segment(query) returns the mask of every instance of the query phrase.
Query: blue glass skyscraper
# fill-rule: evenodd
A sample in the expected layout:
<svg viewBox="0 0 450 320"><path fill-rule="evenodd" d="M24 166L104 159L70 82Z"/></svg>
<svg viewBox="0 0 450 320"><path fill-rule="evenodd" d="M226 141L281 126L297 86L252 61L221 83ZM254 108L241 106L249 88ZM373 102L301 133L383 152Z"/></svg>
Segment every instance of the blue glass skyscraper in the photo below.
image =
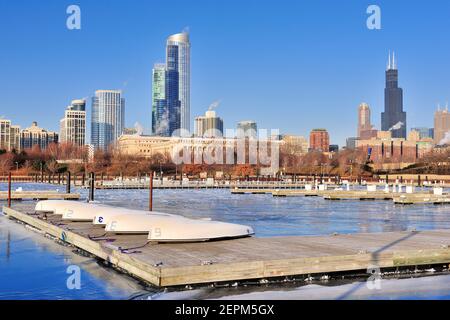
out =
<svg viewBox="0 0 450 320"><path fill-rule="evenodd" d="M170 136L180 129L184 129L190 132L190 48L189 35L185 32L173 35L168 38L166 48L166 64L156 64L153 71L152 122L152 130L153 134L161 136Z"/></svg>
<svg viewBox="0 0 450 320"><path fill-rule="evenodd" d="M168 112L166 100L166 64L155 64L153 69L152 78L152 133L159 136L169 136L168 116Z"/></svg>
<svg viewBox="0 0 450 320"><path fill-rule="evenodd" d="M181 106L179 86L180 79L179 76L179 62L178 55L179 53L178 46L172 45L168 45L166 51L167 49L167 60L166 65L167 69L166 74L166 100L168 112L169 120L169 134L171 135L177 130L181 129Z"/></svg>
<svg viewBox="0 0 450 320"><path fill-rule="evenodd" d="M179 107L179 128L190 131L190 45L189 34L186 32L171 35L167 40L167 46L166 50L167 54L167 66L169 71L171 69L170 64L172 64L172 69L178 71L178 98L180 106Z"/></svg>
<svg viewBox="0 0 450 320"><path fill-rule="evenodd" d="M91 144L97 149L107 150L110 145L118 139L123 132L124 126L125 101L122 97L122 92L114 90L97 90L92 100L91 138Z"/></svg>

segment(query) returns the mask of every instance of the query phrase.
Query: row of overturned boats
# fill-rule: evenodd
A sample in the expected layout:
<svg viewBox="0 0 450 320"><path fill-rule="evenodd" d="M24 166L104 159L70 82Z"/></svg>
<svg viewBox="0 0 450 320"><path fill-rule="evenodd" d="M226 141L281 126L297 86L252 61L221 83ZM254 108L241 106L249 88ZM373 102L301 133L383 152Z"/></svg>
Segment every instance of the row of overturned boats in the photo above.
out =
<svg viewBox="0 0 450 320"><path fill-rule="evenodd" d="M209 220L211 219L194 219L172 214L151 211L137 210L111 206L99 203L92 203L62 200L44 200L37 203L35 209L36 213L42 213L59 215L63 221L74 222L82 222L91 223L96 226L100 226L104 227L106 233L117 234L143 234L148 235L148 240L156 242L197 242L232 239L252 236L254 232L252 228L248 226Z"/></svg>

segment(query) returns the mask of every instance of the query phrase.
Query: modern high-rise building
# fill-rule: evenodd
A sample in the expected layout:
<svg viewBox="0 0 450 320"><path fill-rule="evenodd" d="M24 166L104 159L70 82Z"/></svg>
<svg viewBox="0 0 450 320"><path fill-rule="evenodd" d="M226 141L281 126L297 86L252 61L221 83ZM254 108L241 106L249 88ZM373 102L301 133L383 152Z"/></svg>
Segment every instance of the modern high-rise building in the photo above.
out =
<svg viewBox="0 0 450 320"><path fill-rule="evenodd" d="M389 59L386 74L385 103L385 109L381 116L381 121L382 131L392 131L392 138L406 138L407 125L406 120L406 112L403 111L403 89L398 87L398 71L395 59L395 53L394 53L391 61L391 56L389 53Z"/></svg>
<svg viewBox="0 0 450 320"><path fill-rule="evenodd" d="M310 134L310 150L315 151L325 152L329 152L330 140L329 135L326 129L313 129Z"/></svg>
<svg viewBox="0 0 450 320"><path fill-rule="evenodd" d="M179 128L190 131L190 80L191 76L190 63L190 46L189 34L185 32L180 33L169 36L167 40L166 51L166 61L167 71L169 72L167 85L170 86L170 84L172 77L177 77L177 80L172 83L178 85L178 87L179 113L179 116L173 116L173 121L179 121ZM176 95L174 94L173 108L178 108L178 106L175 102ZM169 87L166 92L171 92L171 88ZM171 111L169 105L169 114ZM167 97L169 100L170 96Z"/></svg>
<svg viewBox="0 0 450 320"><path fill-rule="evenodd" d="M239 121L237 125L237 137L240 138L247 137L256 138L257 136L257 123L254 121Z"/></svg>
<svg viewBox="0 0 450 320"><path fill-rule="evenodd" d="M159 136L169 136L173 135L180 129L190 131L190 49L189 34L185 32L168 36L166 47L166 64L155 64L152 76L152 134Z"/></svg>
<svg viewBox="0 0 450 320"><path fill-rule="evenodd" d="M55 132L49 131L39 127L37 122L33 122L31 127L24 129L20 132L20 140L21 150L30 149L36 146L43 150L47 148L50 144L54 143L58 143L58 134Z"/></svg>
<svg viewBox="0 0 450 320"><path fill-rule="evenodd" d="M360 137L364 131L372 130L371 117L371 111L369 105L365 103L361 103L358 108L358 123L357 136Z"/></svg>
<svg viewBox="0 0 450 320"><path fill-rule="evenodd" d="M152 132L154 135L165 136L169 136L168 117L168 113L166 101L166 64L155 64L152 73Z"/></svg>
<svg viewBox="0 0 450 320"><path fill-rule="evenodd" d="M107 150L109 146L117 140L123 132L125 119L125 100L122 96L122 92L118 90L97 90L92 100L91 138L91 144L97 149Z"/></svg>
<svg viewBox="0 0 450 320"><path fill-rule="evenodd" d="M212 110L208 110L205 114L205 116L200 116L195 118L195 136L200 137L223 137L223 121L220 117L216 116L216 112Z"/></svg>
<svg viewBox="0 0 450 320"><path fill-rule="evenodd" d="M0 119L0 150L12 151L13 150L20 151L20 127L18 126L12 125L10 120Z"/></svg>
<svg viewBox="0 0 450 320"><path fill-rule="evenodd" d="M70 106L69 105L65 111L64 118L60 120L60 134L59 139L61 143L70 143L79 146L85 146L86 130L86 100L73 100Z"/></svg>
<svg viewBox="0 0 450 320"><path fill-rule="evenodd" d="M439 106L438 109L435 113L434 116L434 143L437 145L442 144L443 140L448 132L450 132L450 114L447 107L443 110L441 110Z"/></svg>

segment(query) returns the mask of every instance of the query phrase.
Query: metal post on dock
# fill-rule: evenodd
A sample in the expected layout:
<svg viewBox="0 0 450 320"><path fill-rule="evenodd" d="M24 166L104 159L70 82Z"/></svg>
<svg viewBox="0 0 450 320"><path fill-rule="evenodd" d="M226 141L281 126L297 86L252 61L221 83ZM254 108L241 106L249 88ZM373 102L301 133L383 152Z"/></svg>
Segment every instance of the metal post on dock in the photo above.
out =
<svg viewBox="0 0 450 320"><path fill-rule="evenodd" d="M149 211L153 211L153 179L154 173L155 172L151 171L149 177L150 175L149 188Z"/></svg>
<svg viewBox="0 0 450 320"><path fill-rule="evenodd" d="M95 183L95 173L91 171L89 181L90 186L89 195L89 202L94 201L94 197Z"/></svg>
<svg viewBox="0 0 450 320"><path fill-rule="evenodd" d="M12 178L11 176L11 172L9 172L8 177L8 200L7 205L8 203L8 208L12 207L11 206L11 182Z"/></svg>
<svg viewBox="0 0 450 320"><path fill-rule="evenodd" d="M69 194L70 194L71 190L71 174L70 170L67 174L66 189L66 193Z"/></svg>

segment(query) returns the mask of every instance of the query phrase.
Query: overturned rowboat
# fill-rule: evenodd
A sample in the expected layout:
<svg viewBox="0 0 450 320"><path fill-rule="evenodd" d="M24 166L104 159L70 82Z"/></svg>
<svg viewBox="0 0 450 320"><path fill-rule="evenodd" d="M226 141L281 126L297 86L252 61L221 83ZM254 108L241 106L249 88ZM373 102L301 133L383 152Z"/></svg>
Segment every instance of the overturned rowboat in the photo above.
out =
<svg viewBox="0 0 450 320"><path fill-rule="evenodd" d="M62 215L63 220L82 222L89 222L96 225L105 225L105 232L123 234L144 234L148 235L148 240L158 242L192 242L246 237L254 234L253 228L247 226L215 221L208 219L204 219L196 220L177 215L164 213L130 209L110 206L96 203L88 203L54 200L45 200L37 203L35 208L36 212L48 212Z"/></svg>
<svg viewBox="0 0 450 320"><path fill-rule="evenodd" d="M62 215L69 210L73 210L96 206L97 204L88 203L84 202L69 201L65 200L42 200L37 203L35 207L35 212L41 212L50 213L58 215Z"/></svg>
<svg viewBox="0 0 450 320"><path fill-rule="evenodd" d="M115 216L105 227L106 232L121 234L148 234L148 240L158 242L191 242L226 239L246 237L253 235L254 231L251 227L223 222L191 219L180 216L161 213L154 213L146 215L138 214L132 214Z"/></svg>
<svg viewBox="0 0 450 320"><path fill-rule="evenodd" d="M102 209L97 212L91 222L95 225L101 225L105 226L118 216L129 215L157 215L174 216L167 213L163 213L152 211L135 210L122 208L110 207Z"/></svg>
<svg viewBox="0 0 450 320"><path fill-rule="evenodd" d="M109 221L109 217L126 214L149 214L149 212L110 206L98 203L77 202L60 200L46 200L38 202L35 208L35 212L44 212L62 215L62 220L65 220L77 222L92 222L97 225L105 225Z"/></svg>

